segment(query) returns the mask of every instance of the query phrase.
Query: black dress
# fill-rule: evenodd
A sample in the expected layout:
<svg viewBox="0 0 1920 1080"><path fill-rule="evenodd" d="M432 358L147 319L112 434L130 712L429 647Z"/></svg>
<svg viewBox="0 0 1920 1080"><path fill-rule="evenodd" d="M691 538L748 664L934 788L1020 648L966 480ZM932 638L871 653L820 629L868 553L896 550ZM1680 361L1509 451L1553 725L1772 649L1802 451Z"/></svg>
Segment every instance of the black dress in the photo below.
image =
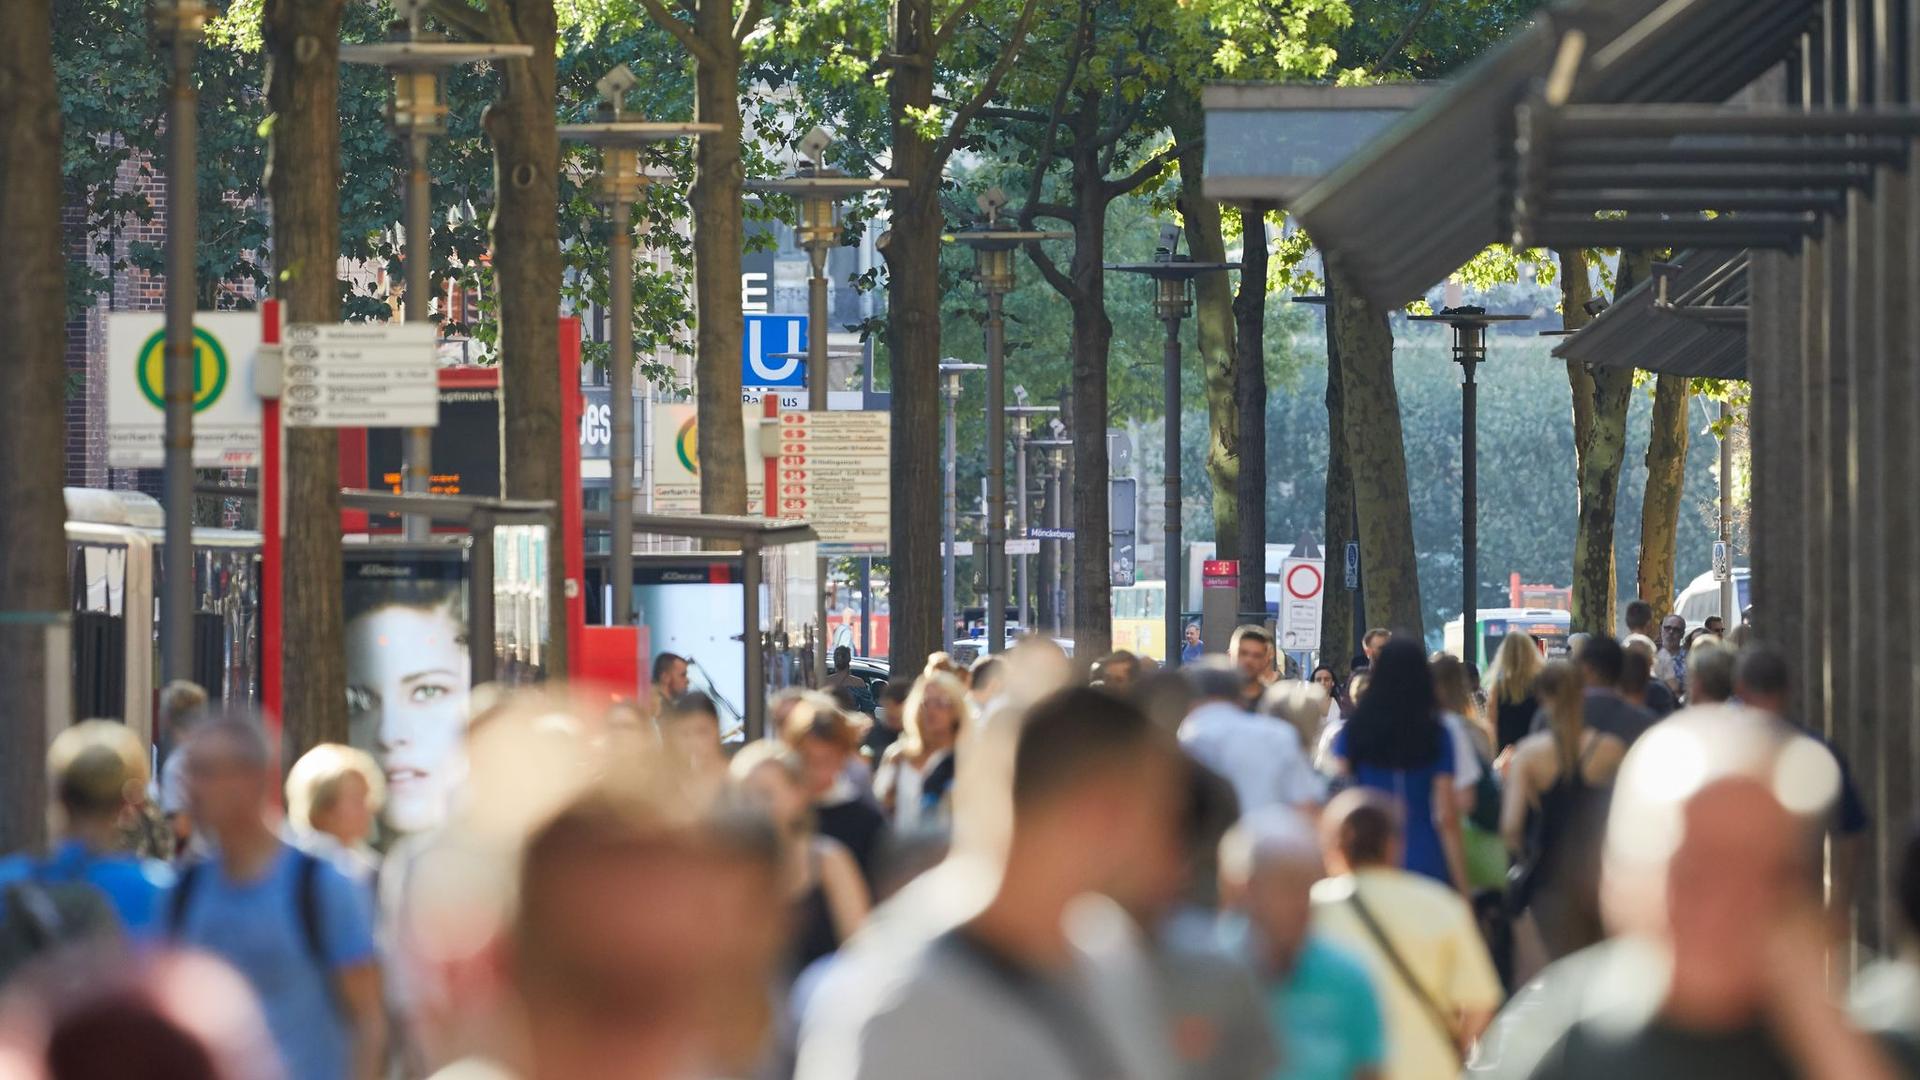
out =
<svg viewBox="0 0 1920 1080"><path fill-rule="evenodd" d="M1516 703L1498 702L1496 710L1496 733L1498 741L1496 755L1525 737L1531 732L1535 715L1538 711L1538 704L1531 694Z"/></svg>
<svg viewBox="0 0 1920 1080"><path fill-rule="evenodd" d="M813 881L811 888L791 904L792 932L789 977L796 977L814 962L836 951L841 943L827 897L821 873L821 861L817 850L810 850L808 855Z"/></svg>
<svg viewBox="0 0 1920 1080"><path fill-rule="evenodd" d="M876 859L888 832L888 825L884 812L864 792L842 802L819 805L815 807L816 833L839 841L852 854L869 888L873 888Z"/></svg>

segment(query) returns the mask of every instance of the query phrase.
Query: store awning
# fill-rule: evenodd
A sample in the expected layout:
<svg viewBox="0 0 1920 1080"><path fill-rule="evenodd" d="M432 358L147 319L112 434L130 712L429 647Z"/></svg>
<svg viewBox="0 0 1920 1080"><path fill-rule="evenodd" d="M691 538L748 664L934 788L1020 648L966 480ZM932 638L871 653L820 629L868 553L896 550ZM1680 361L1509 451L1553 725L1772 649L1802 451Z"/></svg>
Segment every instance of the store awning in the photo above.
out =
<svg viewBox="0 0 1920 1080"><path fill-rule="evenodd" d="M1476 64L1461 79L1381 135L1293 203L1294 212L1319 247L1344 267L1373 302L1392 307L1412 301L1489 245L1512 240L1518 107L1544 93L1553 100L1585 104L1720 102L1733 95L1785 56L1812 18L1816 0L1578 0L1555 7Z"/></svg>
<svg viewBox="0 0 1920 1080"><path fill-rule="evenodd" d="M1747 378L1748 253L1743 250L1698 250L1679 253L1671 262L1657 267L1655 275L1628 292L1553 351L1556 357L1598 366L1636 368L1662 374L1742 380Z"/></svg>

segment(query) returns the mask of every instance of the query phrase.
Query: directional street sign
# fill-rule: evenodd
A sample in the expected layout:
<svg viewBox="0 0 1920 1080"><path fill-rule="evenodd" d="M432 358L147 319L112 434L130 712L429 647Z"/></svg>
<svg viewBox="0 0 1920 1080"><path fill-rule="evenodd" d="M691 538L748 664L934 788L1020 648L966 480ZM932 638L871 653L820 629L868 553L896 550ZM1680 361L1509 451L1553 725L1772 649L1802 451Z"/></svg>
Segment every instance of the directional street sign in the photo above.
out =
<svg viewBox="0 0 1920 1080"><path fill-rule="evenodd" d="M806 315L751 314L746 316L742 344L742 387L758 389L800 387L806 386L805 364L802 356L807 350L808 320Z"/></svg>
<svg viewBox="0 0 1920 1080"><path fill-rule="evenodd" d="M888 482L891 417L885 413L788 411L779 416L778 517L807 519L815 528L823 555L886 555L890 538L890 495Z"/></svg>
<svg viewBox="0 0 1920 1080"><path fill-rule="evenodd" d="M1072 540L1076 537L1072 528L1056 528L1037 526L1030 526L1027 531L1029 537L1040 539Z"/></svg>
<svg viewBox="0 0 1920 1080"><path fill-rule="evenodd" d="M282 416L288 427L433 427L439 420L438 363L436 353L437 328L427 323L310 323L288 325L285 336Z"/></svg>
<svg viewBox="0 0 1920 1080"><path fill-rule="evenodd" d="M1010 556L1021 555L1038 555L1040 550L1038 538L1010 538L1005 541L1005 553Z"/></svg>
<svg viewBox="0 0 1920 1080"><path fill-rule="evenodd" d="M203 467L259 465L261 400L253 393L253 370L261 339L261 319L257 313L201 312L194 316L195 373L194 430L194 465ZM164 315L157 313L114 313L109 316L107 407L109 464L117 467L157 467L164 463Z"/></svg>

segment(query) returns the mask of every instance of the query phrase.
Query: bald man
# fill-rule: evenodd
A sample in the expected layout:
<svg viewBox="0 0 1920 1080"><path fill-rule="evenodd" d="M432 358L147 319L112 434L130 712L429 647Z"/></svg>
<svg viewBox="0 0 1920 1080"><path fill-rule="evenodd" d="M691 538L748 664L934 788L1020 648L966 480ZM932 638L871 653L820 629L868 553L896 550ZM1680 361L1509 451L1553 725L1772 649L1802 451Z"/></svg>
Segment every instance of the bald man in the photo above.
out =
<svg viewBox="0 0 1920 1080"><path fill-rule="evenodd" d="M1664 722L1635 745L1618 773L1603 854L1602 903L1613 939L1554 964L1502 1013L1501 1021L1481 1044L1476 1073L1506 1080L1582 1080L1628 1076L1639 1080L1719 1076L1758 1080L1795 1077L1883 1078L1893 1074L1872 1043L1851 1027L1827 997L1823 935L1814 873L1823 817L1838 791L1838 769L1822 747L1753 709L1721 706L1687 710Z"/></svg>

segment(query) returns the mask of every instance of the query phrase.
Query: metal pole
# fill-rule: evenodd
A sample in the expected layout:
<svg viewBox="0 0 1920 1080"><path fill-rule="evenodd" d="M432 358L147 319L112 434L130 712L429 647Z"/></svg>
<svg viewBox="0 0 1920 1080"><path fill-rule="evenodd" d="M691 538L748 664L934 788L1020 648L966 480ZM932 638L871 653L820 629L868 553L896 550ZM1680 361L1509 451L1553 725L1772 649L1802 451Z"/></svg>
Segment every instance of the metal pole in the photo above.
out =
<svg viewBox="0 0 1920 1080"><path fill-rule="evenodd" d="M432 322L431 226L431 183L428 162L429 136L411 129L404 135L408 162L406 190L406 288L405 321L412 323ZM432 433L431 427L406 428L402 440L402 489L407 492L423 494L430 492ZM405 539L422 542L430 537L431 523L426 515L410 514L402 519Z"/></svg>
<svg viewBox="0 0 1920 1080"><path fill-rule="evenodd" d="M1065 598L1062 583L1065 544L1056 537L1047 541L1052 547L1054 554L1050 571L1051 578L1049 582L1052 616L1051 630L1054 637L1061 636L1063 631ZM1047 517L1049 528L1056 531L1062 527L1062 478L1063 474L1062 451L1049 450L1050 463Z"/></svg>
<svg viewBox="0 0 1920 1080"><path fill-rule="evenodd" d="M944 571L942 589L942 625L940 647L946 649L953 634L955 611L955 586L956 578L955 549L957 530L957 409L959 401L959 378L957 372L948 375L947 393L948 405L945 420L945 452L943 486L945 521L943 552Z"/></svg>
<svg viewBox="0 0 1920 1080"><path fill-rule="evenodd" d="M192 537L194 496L193 414L198 368L193 323L196 300L195 258L197 229L196 124L197 93L193 80L195 32L178 25L171 39L173 68L168 121L170 141L168 158L165 351L163 364L164 430L165 546L161 600L162 668L166 680L189 679L194 676L194 563Z"/></svg>
<svg viewBox="0 0 1920 1080"><path fill-rule="evenodd" d="M863 657L873 655L871 645L872 592L871 579L872 557L862 557L859 562L859 587L861 596L860 653Z"/></svg>
<svg viewBox="0 0 1920 1080"><path fill-rule="evenodd" d="M1727 574L1719 585L1720 610L1726 627L1731 630L1736 613L1736 585L1733 574L1734 558L1732 544L1732 450L1729 426L1732 410L1723 400L1718 407L1722 431L1718 439L1719 468L1718 537L1726 546L1727 558Z"/></svg>
<svg viewBox="0 0 1920 1080"><path fill-rule="evenodd" d="M1164 615L1166 666L1173 669L1180 665L1181 623L1182 606L1181 553L1182 548L1180 456L1181 428L1181 393L1180 376L1181 352L1178 315L1169 314L1163 318L1166 328L1163 363L1165 406L1165 451L1164 474L1165 519L1164 524L1166 609ZM1256 564L1264 574L1264 560Z"/></svg>
<svg viewBox="0 0 1920 1080"><path fill-rule="evenodd" d="M1024 541L1029 531L1029 501L1026 441L1028 421L1023 417L1016 423L1015 438L1015 515L1018 534ZM1033 625L1030 609L1030 588L1028 555L1023 552L1015 560L1015 589L1017 617L1023 631L1032 631Z"/></svg>
<svg viewBox="0 0 1920 1080"><path fill-rule="evenodd" d="M471 543L469 566L470 611L469 650L472 683L477 686L495 679L495 617L493 515L485 510L478 510L470 523Z"/></svg>
<svg viewBox="0 0 1920 1080"><path fill-rule="evenodd" d="M987 316L986 327L988 358L987 415L987 551L987 652L1000 652L1005 646L1005 612L1007 597L1007 569L1005 560L1006 470L1004 323L1002 311L1003 294L995 287L987 290Z"/></svg>
<svg viewBox="0 0 1920 1080"><path fill-rule="evenodd" d="M810 411L816 413L827 412L828 340L828 293L826 273L827 246L817 241L808 245L811 268L809 283L809 309L807 379ZM819 643L814 656L815 685L822 685L826 677L826 655L831 646L827 617L828 562L823 556L816 560L815 616Z"/></svg>
<svg viewBox="0 0 1920 1080"><path fill-rule="evenodd" d="M760 629L760 547L750 539L742 547L743 625L742 637L745 665L745 687L743 707L743 723L746 739L750 742L765 737L765 718L766 694L763 647Z"/></svg>
<svg viewBox="0 0 1920 1080"><path fill-rule="evenodd" d="M1466 663L1480 663L1480 637L1477 625L1477 386L1475 378L1478 357L1470 352L1462 352L1462 452L1463 486L1461 534L1463 569L1462 649ZM1456 335L1473 332L1462 328L1456 328Z"/></svg>
<svg viewBox="0 0 1920 1080"><path fill-rule="evenodd" d="M611 223L609 280L611 353L608 394L612 403L609 455L610 562L609 577L611 591L610 626L625 626L632 622L633 560L633 480L635 457L632 399L633 371L632 293L633 247L629 202L617 196L609 201Z"/></svg>

